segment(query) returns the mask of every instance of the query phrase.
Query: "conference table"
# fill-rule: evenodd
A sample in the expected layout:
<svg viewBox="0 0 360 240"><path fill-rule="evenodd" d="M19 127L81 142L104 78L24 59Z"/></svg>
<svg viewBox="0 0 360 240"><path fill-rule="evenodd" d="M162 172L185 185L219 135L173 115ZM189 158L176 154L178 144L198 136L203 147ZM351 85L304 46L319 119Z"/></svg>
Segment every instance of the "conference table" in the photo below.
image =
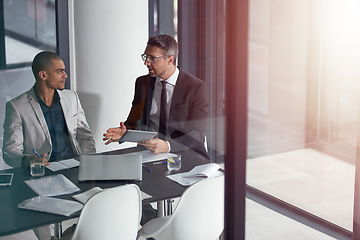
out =
<svg viewBox="0 0 360 240"><path fill-rule="evenodd" d="M29 168L16 168L0 171L0 173L14 173L12 186L0 186L0 236L4 236L28 230L40 226L56 223L61 223L62 221L78 217L82 211L76 212L68 217L54 214L22 209L18 209L18 204L27 199L38 196L24 181L32 178L29 172ZM153 171L142 170L143 177L142 181L109 180L107 181L90 181L80 182L78 179L78 173L79 167L53 172L46 168L45 176L58 174L62 174L81 189L77 193L55 196L62 199L73 200L72 195L84 192L96 186L104 189L126 184L131 183L135 184L144 192L153 197L142 200L143 204L149 203L160 202L169 199L180 197L187 188L167 178L167 175L172 174L167 169L166 164L153 164L152 162L144 164ZM209 163L209 160L191 151L177 152L182 155L182 168L177 172L185 172L189 171L194 167L202 164ZM145 150L140 146L136 147L100 153L106 155L116 155Z"/></svg>

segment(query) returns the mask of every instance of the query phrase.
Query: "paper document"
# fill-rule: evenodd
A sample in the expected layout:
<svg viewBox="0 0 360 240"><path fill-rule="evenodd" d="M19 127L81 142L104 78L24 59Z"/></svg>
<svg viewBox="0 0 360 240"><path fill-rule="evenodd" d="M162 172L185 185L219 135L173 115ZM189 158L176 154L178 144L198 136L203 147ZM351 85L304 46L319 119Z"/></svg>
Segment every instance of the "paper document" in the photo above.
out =
<svg viewBox="0 0 360 240"><path fill-rule="evenodd" d="M187 178L198 177L202 177L206 178L209 177L220 169L220 167L218 164L214 163L208 163L210 164L205 164L194 167L191 171L188 172L183 174L183 177Z"/></svg>
<svg viewBox="0 0 360 240"><path fill-rule="evenodd" d="M25 200L18 205L19 208L38 211L57 214L66 216L70 216L72 214L82 209L83 205L82 204L75 201L66 200L43 196L36 196L36 197L29 199Z"/></svg>
<svg viewBox="0 0 360 240"><path fill-rule="evenodd" d="M84 204L86 204L86 203L90 198L103 190L99 187L95 187L85 192L75 195L71 196L75 199L80 202ZM152 197L152 196L144 192L140 191L142 200L147 199Z"/></svg>
<svg viewBox="0 0 360 240"><path fill-rule="evenodd" d="M210 178L223 175L223 172L219 171L220 167L218 164L212 163L201 165L194 167L190 172L180 173L166 176L170 179L182 185L183 186L189 186L205 178Z"/></svg>
<svg viewBox="0 0 360 240"><path fill-rule="evenodd" d="M95 187L85 192L75 195L71 196L75 199L80 202L84 204L93 196L102 191L103 190L99 187Z"/></svg>
<svg viewBox="0 0 360 240"><path fill-rule="evenodd" d="M170 157L175 157L176 155L177 154L169 153L161 153L155 154L153 153L149 150L143 150L145 151L141 151L124 154L122 155L138 155L138 154L142 155L142 163L145 163L157 161L169 158Z"/></svg>
<svg viewBox="0 0 360 240"><path fill-rule="evenodd" d="M75 167L78 167L80 164L80 162L74 159L65 159L67 160L63 160L55 162L50 162L50 164L46 167L49 169L54 172L61 170L67 169Z"/></svg>
<svg viewBox="0 0 360 240"><path fill-rule="evenodd" d="M140 191L141 195L141 200L148 199L148 198L152 198L152 196L142 191Z"/></svg>
<svg viewBox="0 0 360 240"><path fill-rule="evenodd" d="M41 196L53 196L73 193L80 190L78 187L63 175L61 174L57 174L59 175L52 175L50 176L33 179L27 180L25 182L34 192Z"/></svg>

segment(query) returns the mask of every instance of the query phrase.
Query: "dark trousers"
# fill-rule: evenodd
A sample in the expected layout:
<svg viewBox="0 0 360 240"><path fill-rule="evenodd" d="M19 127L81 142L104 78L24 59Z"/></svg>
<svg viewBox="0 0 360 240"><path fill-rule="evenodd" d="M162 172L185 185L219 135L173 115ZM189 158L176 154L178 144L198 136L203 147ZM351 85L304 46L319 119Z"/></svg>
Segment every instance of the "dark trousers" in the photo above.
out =
<svg viewBox="0 0 360 240"><path fill-rule="evenodd" d="M153 219L157 217L157 210L152 207L151 204L144 204L142 207L142 216L140 224L143 226L144 224L152 219Z"/></svg>

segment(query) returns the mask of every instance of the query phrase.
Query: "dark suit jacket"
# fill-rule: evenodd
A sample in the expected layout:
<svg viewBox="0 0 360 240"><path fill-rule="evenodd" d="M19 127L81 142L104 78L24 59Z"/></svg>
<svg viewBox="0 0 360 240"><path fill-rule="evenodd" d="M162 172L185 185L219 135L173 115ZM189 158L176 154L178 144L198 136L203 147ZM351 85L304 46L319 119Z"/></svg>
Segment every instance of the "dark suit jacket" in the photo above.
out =
<svg viewBox="0 0 360 240"><path fill-rule="evenodd" d="M208 114L208 99L207 90L205 82L181 70L180 69L178 78L173 92L173 96L170 108L169 118L169 122L167 123L168 133L166 140L170 143L172 152L176 152L191 149L199 153L205 157L209 158L204 145L206 126ZM130 129L135 129L146 130L149 124L149 118L153 96L155 81L155 77L149 77L149 75L145 75L137 78L135 86L135 93L130 112L125 124Z"/></svg>

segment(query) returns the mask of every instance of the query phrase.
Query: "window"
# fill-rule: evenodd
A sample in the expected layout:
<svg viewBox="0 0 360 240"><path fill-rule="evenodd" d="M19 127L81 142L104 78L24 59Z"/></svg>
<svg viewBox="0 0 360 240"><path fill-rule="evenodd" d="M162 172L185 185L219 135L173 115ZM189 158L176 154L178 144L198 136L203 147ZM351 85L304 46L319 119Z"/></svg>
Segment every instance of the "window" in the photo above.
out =
<svg viewBox="0 0 360 240"><path fill-rule="evenodd" d="M360 34L356 25L359 21L358 13L360 5L355 1L350 0L344 1L250 1L249 60L249 77L247 184L251 187L284 202L289 206L301 209L310 215L316 216L329 225L333 224L343 229L345 233L351 234L353 227L355 169L359 103L358 96L360 70L357 66L360 52L359 41Z"/></svg>
<svg viewBox="0 0 360 240"><path fill-rule="evenodd" d="M11 68L21 66L32 61L33 57L41 50L47 50L56 51L56 38L55 15L55 0L17 0L19 1L4 0L3 11L4 21L1 27L2 35L4 38L5 47L1 53L5 62L2 68Z"/></svg>
<svg viewBox="0 0 360 240"><path fill-rule="evenodd" d="M57 51L56 24L56 18L55 11L56 7L55 0L3 0L0 10L1 17L0 18L0 74L0 123L3 124L5 115L5 105L7 101L30 89L34 83L34 78L31 70L30 65L35 55L42 50ZM2 159L2 153L0 150L0 169L8 168ZM1 126L0 131L0 145L2 148L3 140L3 129ZM58 11L58 16L65 13ZM63 52L69 53L68 49ZM67 59L63 57L65 62ZM62 1L63 5L66 2Z"/></svg>

